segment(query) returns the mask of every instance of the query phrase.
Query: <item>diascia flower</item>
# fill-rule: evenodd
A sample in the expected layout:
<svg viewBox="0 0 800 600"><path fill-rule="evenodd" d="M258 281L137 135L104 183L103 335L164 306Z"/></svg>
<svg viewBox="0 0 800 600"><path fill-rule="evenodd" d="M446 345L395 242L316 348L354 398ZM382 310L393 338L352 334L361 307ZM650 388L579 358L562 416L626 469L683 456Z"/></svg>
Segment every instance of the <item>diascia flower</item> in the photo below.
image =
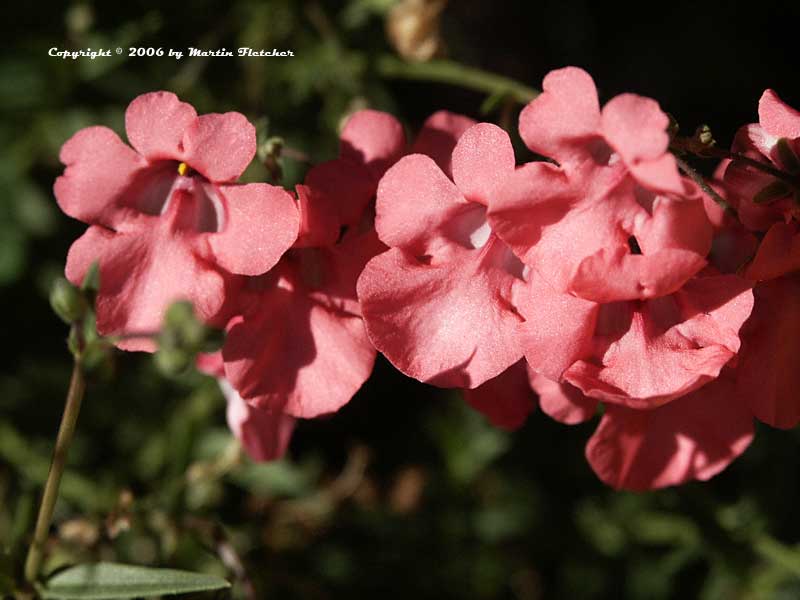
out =
<svg viewBox="0 0 800 600"><path fill-rule="evenodd" d="M476 124L461 135L451 155L452 180L430 156L409 154L388 170L378 185L375 226L379 237L390 249L369 261L358 281L358 296L371 342L403 373L422 381L445 387L474 388L497 376L519 360L522 354L517 342L516 327L521 319L511 305L511 288L521 275L522 266L486 222L486 208L495 190L515 169L514 154L508 134L492 124Z"/></svg>
<svg viewBox="0 0 800 600"><path fill-rule="evenodd" d="M381 175L406 152L406 139L401 125L392 115L367 109L351 116L342 131L339 158L313 167L297 190L301 216L301 231L296 243L267 275L247 278L241 286L233 319L228 323L228 337L222 351L226 379L250 406L306 418L335 411L349 401L371 373L376 353L365 331L356 294L356 280L368 260L385 249L372 228L372 203ZM442 111L429 118L414 147L442 156L448 156L461 132L472 121Z"/></svg>
<svg viewBox="0 0 800 600"><path fill-rule="evenodd" d="M705 215L700 193L679 176L674 157L668 152L667 117L655 101L632 94L622 94L610 100L601 111L592 77L580 69L569 67L549 73L543 83L543 93L526 106L519 118L520 135L531 150L556 160L559 166L541 162L530 163L516 171L490 205L489 221L499 237L507 243L521 259L557 289L597 302L656 297L676 291L683 282L703 268L711 241L711 228Z"/></svg>
<svg viewBox="0 0 800 600"><path fill-rule="evenodd" d="M798 179L794 184L764 172L743 161L736 160L725 162L723 188L737 207L739 218L745 226L763 237L755 253L748 247L752 260L742 269L746 277L758 282L753 291L755 299L753 314L742 329L742 347L736 369L736 384L758 419L778 428L792 428L800 421L800 398L796 392L800 382L800 374L794 366L800 347L800 303L800 235L798 223ZM734 139L733 150L797 178L800 173L800 113L783 102L773 90L766 90L758 103L759 123L743 126Z"/></svg>
<svg viewBox="0 0 800 600"><path fill-rule="evenodd" d="M740 220L751 230L766 232L756 255L744 274L749 278L760 281L775 278L785 273L800 269L800 238L797 219L800 214L800 195L800 179L792 185L741 161L734 160L728 165L723 178L736 203ZM734 141L733 150L777 168L790 175L800 177L800 113L787 105L771 90L766 90L759 101L759 123L747 125L740 129Z"/></svg>
<svg viewBox="0 0 800 600"><path fill-rule="evenodd" d="M655 409L639 410L607 403L599 425L587 444L586 455L592 468L601 480L618 489L641 491L685 483L692 480L706 480L716 475L746 450L754 437L753 418L747 404L737 390L729 371L700 389ZM542 410L561 423L574 424L588 420L596 413L597 401L585 396L576 388L567 383L560 384L536 374L530 382L539 394Z"/></svg>
<svg viewBox="0 0 800 600"><path fill-rule="evenodd" d="M586 395L636 408L654 408L691 391L714 379L739 349L738 331L753 306L748 284L735 276L718 274L706 266L713 233L699 188L679 175L674 158L668 152L667 117L653 100L629 94L615 97L600 110L593 81L582 69L568 68L550 73L544 80L544 93L529 104L520 115L520 131L526 144L534 151L558 160L559 166L535 161L516 170L493 197L489 207L489 222L496 233L528 267L525 284L516 284L512 301L525 321L518 328L525 356L532 368L553 380L570 382Z"/></svg>
<svg viewBox="0 0 800 600"><path fill-rule="evenodd" d="M232 274L255 275L268 271L297 237L300 217L290 193L266 184L234 185L256 152L255 128L239 113L197 115L193 107L167 91L140 95L129 105L124 119L131 148L106 127L89 127L78 132L63 145L60 156L67 169L54 185L56 199L65 213L90 225L86 233L70 247L65 274L74 283L79 283L94 260L100 262L101 288L97 298L97 326L101 334L147 332L159 329L165 308L177 298L192 301L199 316L209 322L220 322L226 297L226 283ZM120 342L120 347L130 350L152 350L152 342L142 337Z"/></svg>

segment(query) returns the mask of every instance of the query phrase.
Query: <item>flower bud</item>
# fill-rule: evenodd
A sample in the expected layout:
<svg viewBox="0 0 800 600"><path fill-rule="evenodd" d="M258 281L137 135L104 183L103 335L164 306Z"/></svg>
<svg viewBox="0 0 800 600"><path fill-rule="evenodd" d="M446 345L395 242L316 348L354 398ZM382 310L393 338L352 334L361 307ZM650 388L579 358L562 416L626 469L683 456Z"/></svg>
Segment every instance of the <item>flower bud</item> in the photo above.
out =
<svg viewBox="0 0 800 600"><path fill-rule="evenodd" d="M65 323L71 324L81 319L86 313L88 306L86 300L79 290L64 278L59 278L54 283L50 295L50 299L51 307Z"/></svg>

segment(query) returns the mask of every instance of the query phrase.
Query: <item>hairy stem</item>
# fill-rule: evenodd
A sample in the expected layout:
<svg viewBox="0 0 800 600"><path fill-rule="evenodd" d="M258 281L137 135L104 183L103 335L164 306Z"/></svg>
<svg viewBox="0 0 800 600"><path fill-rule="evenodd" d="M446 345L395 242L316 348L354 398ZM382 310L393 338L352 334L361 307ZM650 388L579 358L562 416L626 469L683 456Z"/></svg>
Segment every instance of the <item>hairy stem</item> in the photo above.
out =
<svg viewBox="0 0 800 600"><path fill-rule="evenodd" d="M706 181L702 176L680 157L676 156L675 158L680 169L689 177L726 212L734 217L738 218L735 208L731 205L714 190Z"/></svg>
<svg viewBox="0 0 800 600"><path fill-rule="evenodd" d="M51 464L44 490L35 527L34 537L26 558L25 569L25 577L28 582L34 583L39 575L43 558L44 548L48 535L57 498L60 482L65 468L68 451L72 441L81 404L85 389L85 381L79 362L75 360L72 375Z"/></svg>
<svg viewBox="0 0 800 600"><path fill-rule="evenodd" d="M518 103L525 104L537 97L539 92L514 80L447 60L433 60L425 62L406 62L390 55L385 55L377 58L376 67L381 75L388 78L405 79L427 81L451 84L491 94L504 94Z"/></svg>
<svg viewBox="0 0 800 600"><path fill-rule="evenodd" d="M710 145L701 144L692 138L679 138L672 139L670 146L674 150L680 152L687 152L700 158L730 159L734 161L746 164L754 168L786 182L796 187L800 184L800 179L796 176L777 168L770 164L752 158L746 155Z"/></svg>

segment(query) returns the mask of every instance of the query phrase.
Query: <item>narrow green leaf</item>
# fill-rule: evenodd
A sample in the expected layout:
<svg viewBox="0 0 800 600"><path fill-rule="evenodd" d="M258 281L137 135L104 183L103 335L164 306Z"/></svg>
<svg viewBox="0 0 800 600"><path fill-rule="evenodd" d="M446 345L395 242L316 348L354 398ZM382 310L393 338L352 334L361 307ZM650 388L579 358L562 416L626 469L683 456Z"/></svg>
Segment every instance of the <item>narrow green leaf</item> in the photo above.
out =
<svg viewBox="0 0 800 600"><path fill-rule="evenodd" d="M98 563L74 566L53 576L43 587L41 594L45 600L98 600L129 599L133 598L217 590L231 587L228 582L216 576L169 569L152 568L114 563Z"/></svg>

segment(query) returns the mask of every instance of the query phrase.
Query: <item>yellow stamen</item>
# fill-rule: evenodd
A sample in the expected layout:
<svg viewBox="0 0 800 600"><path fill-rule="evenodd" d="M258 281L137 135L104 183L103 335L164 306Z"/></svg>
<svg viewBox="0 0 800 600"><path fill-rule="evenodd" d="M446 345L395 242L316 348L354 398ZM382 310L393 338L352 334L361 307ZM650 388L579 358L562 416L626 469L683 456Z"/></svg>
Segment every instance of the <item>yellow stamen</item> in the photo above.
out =
<svg viewBox="0 0 800 600"><path fill-rule="evenodd" d="M184 176L189 171L189 167L185 162L181 162L178 166L177 172L178 170L179 175Z"/></svg>

